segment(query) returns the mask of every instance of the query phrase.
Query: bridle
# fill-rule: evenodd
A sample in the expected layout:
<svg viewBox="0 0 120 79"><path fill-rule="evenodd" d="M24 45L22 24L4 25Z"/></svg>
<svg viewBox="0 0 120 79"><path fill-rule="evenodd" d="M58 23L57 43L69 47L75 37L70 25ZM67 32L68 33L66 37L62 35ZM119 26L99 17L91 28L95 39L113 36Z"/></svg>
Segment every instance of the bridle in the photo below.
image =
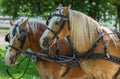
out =
<svg viewBox="0 0 120 79"><path fill-rule="evenodd" d="M15 36L17 26L18 27L19 27L20 31L19 29L20 35L20 36L18 40L19 42L20 40L21 46L20 44L20 48L16 48L16 47L12 45L8 45L7 48L10 47L17 51L15 55L13 55L9 54L11 55L10 58L12 64L13 62L14 57L18 56L19 55L23 52L23 47L27 36L30 41L30 39L29 34L27 30L23 29L25 30L21 29L20 28L19 26L21 26L17 23L14 28L13 30L13 34L12 32L13 36ZM25 34L22 33L27 33ZM9 41L9 40L8 39L8 41Z"/></svg>
<svg viewBox="0 0 120 79"><path fill-rule="evenodd" d="M69 14L65 15L67 16L63 15L62 16L61 10L64 8L61 9L57 9L54 11L59 11L60 14L54 14L50 15L46 22L47 26L49 24L49 20L52 18L58 16L56 17L61 17L61 23L62 21L61 25L58 26L60 27L58 31L56 32L53 30L49 28L46 29L49 30L55 35L51 38L53 39L57 38L58 41L59 37L58 35L61 31L61 29L62 31L66 22L68 23L68 30L70 30L70 23L69 18ZM59 21L59 23L60 23L60 22Z"/></svg>
<svg viewBox="0 0 120 79"><path fill-rule="evenodd" d="M13 63L14 57L15 57L21 54L22 52L24 55L23 51L24 53L23 48L24 44L27 36L30 42L30 39L28 31L26 29L22 30L24 29L20 29L19 25L20 27L19 23L17 23L14 28L13 31L12 35L15 36L16 32L16 28L19 27L20 31L19 29L20 35L20 36L18 40L19 42L20 40L21 46L20 44L20 48L16 48L16 47L12 45L8 45L7 48L10 47L16 50L17 51L15 55L11 55L10 53L11 56L10 57L11 63ZM19 66L24 60L24 59L28 57L28 62L25 67L23 74L18 78L16 78L9 72L9 68L10 67L6 66L6 71L9 76L14 79L21 79L25 74L28 68L30 62L31 56L32 55L29 55L25 54L24 58L21 59L19 63L15 64L15 66ZM6 37L5 36L5 41L10 42L10 40ZM28 24L29 24L29 23L28 22ZM26 33L26 34L25 35L25 33Z"/></svg>

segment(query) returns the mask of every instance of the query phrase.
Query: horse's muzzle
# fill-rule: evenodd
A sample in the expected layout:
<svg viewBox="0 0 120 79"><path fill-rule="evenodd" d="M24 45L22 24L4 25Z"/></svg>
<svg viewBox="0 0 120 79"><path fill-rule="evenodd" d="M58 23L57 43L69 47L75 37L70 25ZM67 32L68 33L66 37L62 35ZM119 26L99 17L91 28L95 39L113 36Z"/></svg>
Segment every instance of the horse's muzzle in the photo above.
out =
<svg viewBox="0 0 120 79"><path fill-rule="evenodd" d="M45 37L43 40L41 46L42 44L43 50L44 48L47 49L52 45L52 39L49 37Z"/></svg>

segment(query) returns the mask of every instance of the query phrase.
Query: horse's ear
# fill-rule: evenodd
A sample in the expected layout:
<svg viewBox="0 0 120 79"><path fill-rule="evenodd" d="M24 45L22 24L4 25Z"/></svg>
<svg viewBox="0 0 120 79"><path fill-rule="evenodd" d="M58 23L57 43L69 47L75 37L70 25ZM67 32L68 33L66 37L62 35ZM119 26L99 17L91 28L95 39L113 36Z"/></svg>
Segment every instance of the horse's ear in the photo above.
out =
<svg viewBox="0 0 120 79"><path fill-rule="evenodd" d="M14 21L11 19L10 18L9 22L12 27L14 25Z"/></svg>
<svg viewBox="0 0 120 79"><path fill-rule="evenodd" d="M21 27L20 25L21 29L25 29L28 22L28 19L26 19L21 25Z"/></svg>
<svg viewBox="0 0 120 79"><path fill-rule="evenodd" d="M70 9L71 7L71 3L70 6L69 4L67 8Z"/></svg>
<svg viewBox="0 0 120 79"><path fill-rule="evenodd" d="M57 8L62 7L64 6L60 3L58 6L59 7Z"/></svg>
<svg viewBox="0 0 120 79"><path fill-rule="evenodd" d="M66 7L63 11L63 15L67 15L69 12L70 7L71 9L71 3L70 5Z"/></svg>

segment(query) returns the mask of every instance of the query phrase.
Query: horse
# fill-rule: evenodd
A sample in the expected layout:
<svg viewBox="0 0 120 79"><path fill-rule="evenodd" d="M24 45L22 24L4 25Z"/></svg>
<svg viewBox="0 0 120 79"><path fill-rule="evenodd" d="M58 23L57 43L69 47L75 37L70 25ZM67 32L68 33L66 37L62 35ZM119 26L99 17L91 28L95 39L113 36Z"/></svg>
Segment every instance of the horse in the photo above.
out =
<svg viewBox="0 0 120 79"><path fill-rule="evenodd" d="M21 53L18 54L19 50L17 49L21 49L23 51L27 50L29 48L33 51L40 52L41 50L41 48L39 44L39 40L41 37L44 31L47 27L47 26L37 19L33 18L35 19L19 19L14 22L15 21L11 20L10 21L11 26L8 34L6 35L5 40L9 42L9 44L8 48L6 52L5 59L5 61L7 65L11 65L16 64L14 63L18 60L17 59ZM86 77L88 77L81 69L79 66L72 67L66 75L62 77L62 76L65 72L67 68L66 66L62 66L55 62L43 61L37 61L33 63L35 64L35 65L40 77L42 77L39 79L89 79ZM61 41L58 41L60 49L60 54L63 55L69 56L71 52L71 49L69 44L67 40L63 39L59 40ZM51 51L50 53L56 54L56 45L52 45L54 46L49 50Z"/></svg>
<svg viewBox="0 0 120 79"><path fill-rule="evenodd" d="M69 35L72 43L77 52L76 59L79 59L77 60L81 61L80 66L84 72L88 75L90 75L94 78L92 79L120 79L119 75L120 69L119 71L120 63L120 40L118 36L118 34L113 33L111 30L103 26L100 26L98 22L97 21L81 12L74 10L70 9L71 7L71 5L64 7L60 5L59 5L52 14L47 20L48 27L44 32L42 35L42 36L39 41L40 41L40 44L43 49L48 49L61 39L62 39ZM117 61L119 62L116 62Z"/></svg>

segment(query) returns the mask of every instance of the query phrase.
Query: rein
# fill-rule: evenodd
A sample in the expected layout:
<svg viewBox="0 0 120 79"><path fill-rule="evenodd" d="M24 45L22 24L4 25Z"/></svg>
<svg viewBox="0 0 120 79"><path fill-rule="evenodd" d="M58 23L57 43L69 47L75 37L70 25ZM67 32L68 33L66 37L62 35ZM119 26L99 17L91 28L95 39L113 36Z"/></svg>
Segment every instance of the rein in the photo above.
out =
<svg viewBox="0 0 120 79"><path fill-rule="evenodd" d="M34 57L32 57L36 63L38 61L44 60L43 61L55 62L58 63L66 63L71 62L71 61L75 62L77 61L73 59L75 58L71 57L62 55L54 55L49 53L48 50L42 50L41 52L37 52L28 50L24 52L26 53L25 54L31 55ZM36 60L37 61L35 61L35 60ZM73 61L73 60L74 60L75 61Z"/></svg>
<svg viewBox="0 0 120 79"><path fill-rule="evenodd" d="M54 55L50 53L46 50L42 50L41 52L38 52L27 50L23 53L26 54L32 57L33 61L35 62L42 61L51 62L55 62L59 64L63 66L65 66L66 64L67 68L66 71L63 73L61 77L65 76L69 71L71 67L75 66L79 66L81 62L84 61L86 59L101 59L101 58L105 59L109 61L116 62L114 63L120 64L120 58L113 56L110 55L106 52L102 54L101 53L97 53L97 54L92 52L97 45L97 44L101 38L102 40L103 38L103 42L104 40L103 36L106 34L100 34L99 36L90 50L84 54L81 54L77 51L72 43L71 38L70 40L70 36L67 37L68 41L70 44L72 51L72 56L66 56L62 55L59 53L60 51L59 45L58 43L56 44L57 48L56 50L57 52L58 50L58 54ZM118 78L116 77L118 76L120 71L119 71L115 74L114 78ZM104 41L104 50L107 51L106 46ZM59 63L64 63L62 64ZM112 32L111 34L113 34ZM82 61L80 60L82 59Z"/></svg>
<svg viewBox="0 0 120 79"><path fill-rule="evenodd" d="M65 56L60 54L60 48L58 43L56 43L56 54L55 55L48 52L50 51L46 50L42 50L41 52L30 51L28 50L24 52L27 54L32 55L33 62L37 62L41 61L48 62L55 62L62 66L63 66L67 67L65 72L61 75L61 77L65 76L69 71L71 67L75 66L79 66L80 64L79 60L75 59L75 56L74 55L70 56ZM73 48L72 51L74 51Z"/></svg>
<svg viewBox="0 0 120 79"><path fill-rule="evenodd" d="M28 63L26 65L23 73L20 77L16 78L9 72L9 68L10 67L6 66L6 71L9 76L14 79L21 79L25 74L28 68L30 61L31 57L30 55L28 61ZM26 56L17 64L15 65L18 66L23 62L23 60L27 57L29 57L27 56Z"/></svg>
<svg viewBox="0 0 120 79"><path fill-rule="evenodd" d="M6 71L9 76L14 79L21 79L25 74L28 68L30 62L31 56L32 55L28 55L21 52L24 52L20 49L18 49L16 47L9 45L9 47L11 47L15 49L16 50L18 50L17 51L16 55L12 56L12 58L15 58L13 57L21 54L24 54L26 56L21 60L19 60L21 61L14 66L19 66L24 60L24 59L28 57L29 59L28 58L28 63L26 65L23 73L20 77L16 78L9 72L9 68L10 67L6 66ZM12 61L11 64L13 61L13 59L10 60Z"/></svg>

